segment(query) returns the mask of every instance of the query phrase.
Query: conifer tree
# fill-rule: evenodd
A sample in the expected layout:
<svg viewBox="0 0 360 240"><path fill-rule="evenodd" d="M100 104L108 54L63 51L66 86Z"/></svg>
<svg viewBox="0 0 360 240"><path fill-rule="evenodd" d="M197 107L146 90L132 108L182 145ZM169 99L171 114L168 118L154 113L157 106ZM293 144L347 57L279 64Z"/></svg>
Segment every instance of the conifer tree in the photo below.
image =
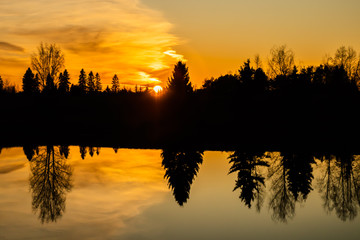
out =
<svg viewBox="0 0 360 240"><path fill-rule="evenodd" d="M89 92L95 92L96 88L95 83L95 77L92 71L91 70L88 76L87 83L87 87Z"/></svg>
<svg viewBox="0 0 360 240"><path fill-rule="evenodd" d="M0 93L2 91L4 87L4 83L1 76L0 77Z"/></svg>
<svg viewBox="0 0 360 240"><path fill-rule="evenodd" d="M174 69L171 77L168 81L167 90L173 94L178 95L183 95L188 94L193 92L193 88L191 83L190 80L188 69L185 63L184 63L180 61L174 66Z"/></svg>
<svg viewBox="0 0 360 240"><path fill-rule="evenodd" d="M79 87L81 92L85 93L87 90L87 79L86 74L83 68L80 72L78 84Z"/></svg>
<svg viewBox="0 0 360 240"><path fill-rule="evenodd" d="M112 86L111 88L112 92L116 93L117 92L118 92L120 87L119 82L119 80L116 74L115 74L112 80Z"/></svg>
<svg viewBox="0 0 360 240"><path fill-rule="evenodd" d="M37 77L36 79L33 73L29 67L24 75L22 82L23 82L22 89L23 87L23 92L27 94L33 94L39 92L39 82Z"/></svg>
<svg viewBox="0 0 360 240"><path fill-rule="evenodd" d="M105 90L106 93L110 93L111 91L108 85Z"/></svg>
<svg viewBox="0 0 360 240"><path fill-rule="evenodd" d="M102 87L101 80L99 73L96 73L95 78L95 86L96 92L100 92L102 91Z"/></svg>
<svg viewBox="0 0 360 240"><path fill-rule="evenodd" d="M60 73L59 80L59 91L62 93L66 93L70 91L70 78L67 70L65 69L63 73Z"/></svg>
<svg viewBox="0 0 360 240"><path fill-rule="evenodd" d="M53 77L52 78L50 74L49 73L46 79L46 84L44 89L42 90L46 93L54 93L56 89L56 85L55 85Z"/></svg>

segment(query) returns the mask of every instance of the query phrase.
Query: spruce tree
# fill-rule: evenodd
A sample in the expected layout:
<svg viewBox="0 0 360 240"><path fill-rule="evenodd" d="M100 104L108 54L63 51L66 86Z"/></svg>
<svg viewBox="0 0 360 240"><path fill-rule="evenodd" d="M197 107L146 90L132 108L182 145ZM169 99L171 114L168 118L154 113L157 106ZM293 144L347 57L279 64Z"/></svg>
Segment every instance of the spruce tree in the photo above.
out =
<svg viewBox="0 0 360 240"><path fill-rule="evenodd" d="M95 92L96 88L95 83L95 77L92 71L91 70L88 76L87 83L87 87L89 92Z"/></svg>
<svg viewBox="0 0 360 240"><path fill-rule="evenodd" d="M84 93L86 93L87 89L87 81L86 81L87 79L86 74L83 68L80 72L78 84L79 87L81 92Z"/></svg>
<svg viewBox="0 0 360 240"><path fill-rule="evenodd" d="M95 86L96 92L100 92L102 91L102 87L101 80L99 73L96 73L95 78Z"/></svg>
<svg viewBox="0 0 360 240"><path fill-rule="evenodd" d="M120 87L119 82L119 80L116 74L115 74L112 80L112 86L111 88L112 92L116 93L117 92L118 92Z"/></svg>
<svg viewBox="0 0 360 240"><path fill-rule="evenodd" d="M172 75L169 79L168 81L167 90L171 93L177 95L185 95L193 92L193 88L191 83L190 80L188 69L185 63L184 63L180 61L174 66L174 69Z"/></svg>
<svg viewBox="0 0 360 240"><path fill-rule="evenodd" d="M63 73L60 73L59 80L59 91L62 93L66 93L70 91L70 78L67 70L65 69Z"/></svg>
<svg viewBox="0 0 360 240"><path fill-rule="evenodd" d="M39 82L38 77L35 77L31 69L29 67L23 77L22 83L23 92L27 94L34 94L39 92Z"/></svg>
<svg viewBox="0 0 360 240"><path fill-rule="evenodd" d="M54 93L56 90L56 85L55 85L53 77L52 78L50 74L49 73L46 79L46 84L44 90L43 88L43 92L50 94L48 93Z"/></svg>
<svg viewBox="0 0 360 240"><path fill-rule="evenodd" d="M0 93L2 91L4 87L4 83L1 76L0 77Z"/></svg>

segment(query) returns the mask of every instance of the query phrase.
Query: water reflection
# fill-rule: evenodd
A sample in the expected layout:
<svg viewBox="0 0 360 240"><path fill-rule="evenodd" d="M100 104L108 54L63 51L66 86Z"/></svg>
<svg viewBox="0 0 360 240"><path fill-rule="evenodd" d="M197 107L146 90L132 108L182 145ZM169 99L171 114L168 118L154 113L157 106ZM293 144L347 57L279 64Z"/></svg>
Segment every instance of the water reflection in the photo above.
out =
<svg viewBox="0 0 360 240"><path fill-rule="evenodd" d="M232 165L230 168L229 173L237 172L237 178L233 192L234 191L240 188L240 194L239 198L244 202L246 206L251 207L253 201L256 200L255 204L257 211L260 211L263 203L265 182L265 178L262 173L260 167L268 167L269 165L267 161L263 157L264 153L247 153L239 151L235 151L234 153L229 156L230 162Z"/></svg>
<svg viewBox="0 0 360 240"><path fill-rule="evenodd" d="M41 148L36 156L32 158L30 166L31 170L30 185L32 193L32 207L34 211L39 213L39 218L42 223L47 222L53 222L60 218L65 210L66 192L70 191L72 187L71 181L72 173L72 168L67 164L65 159L69 153L69 148L62 147L46 146L48 147ZM29 154L28 157L34 154L33 152L26 150Z"/></svg>
<svg viewBox="0 0 360 240"><path fill-rule="evenodd" d="M323 156L321 160L324 167L323 175L318 179L319 191L321 194L324 202L323 207L329 213L335 210L336 215L343 221L352 220L357 216L360 203L360 165L359 156L355 156L348 154L341 154L339 155Z"/></svg>
<svg viewBox="0 0 360 240"><path fill-rule="evenodd" d="M29 161L31 161L35 154L38 154L39 149L38 146L26 145L27 146L23 146L23 151Z"/></svg>
<svg viewBox="0 0 360 240"><path fill-rule="evenodd" d="M284 153L280 154L270 153L269 156L271 159L271 164L269 168L268 177L271 182L271 194L269 204L269 208L272 212L272 218L277 221L286 222L295 216L295 203L298 201L304 202L312 189L311 185L313 177L311 164L314 163L312 155L304 154Z"/></svg>
<svg viewBox="0 0 360 240"><path fill-rule="evenodd" d="M177 203L181 206L189 200L190 189L194 179L197 175L200 165L203 160L203 151L190 150L184 151L178 151L171 149L164 149L161 154L162 159L162 165L165 169L165 173L164 178L167 179L169 187L173 192L174 197Z"/></svg>
<svg viewBox="0 0 360 240"><path fill-rule="evenodd" d="M258 213L265 205L268 209L272 219L278 222L287 222L295 217L298 203L305 204L313 189L314 170L318 172L315 186L322 199L324 209L328 214L333 213L343 221L354 220L357 216L360 205L360 156L345 153L333 155L325 155L309 153L279 152L246 152L238 150L229 154L230 172L236 174L233 191L238 191L240 200L247 208L254 208ZM70 158L70 147L66 145L41 147L28 145L23 147L23 151L30 164L31 175L30 184L32 195L32 206L42 223L55 221L63 215L65 210L66 195L72 188L72 169L66 160ZM203 161L203 151L194 150L163 149L161 155L165 178L176 202L182 207L189 200L191 187ZM90 157L100 154L100 147L86 146L80 146L80 155L83 160L89 152ZM10 167L6 166L3 172L7 173ZM109 150L116 152L119 150L115 147ZM118 171L126 171L125 168ZM118 154L122 154L120 149Z"/></svg>

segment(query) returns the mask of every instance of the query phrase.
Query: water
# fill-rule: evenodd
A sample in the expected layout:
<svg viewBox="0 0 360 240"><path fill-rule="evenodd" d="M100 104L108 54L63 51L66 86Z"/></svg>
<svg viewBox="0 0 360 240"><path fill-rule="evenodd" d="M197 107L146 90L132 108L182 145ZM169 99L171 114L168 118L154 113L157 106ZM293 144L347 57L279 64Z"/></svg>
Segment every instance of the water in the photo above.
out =
<svg viewBox="0 0 360 240"><path fill-rule="evenodd" d="M359 209L360 161L357 156L319 156L277 153L246 154L236 151L231 163L229 157L235 152L201 152L197 151L179 152L175 151L101 148L98 155L95 148L71 146L67 157L67 151L56 147L40 147L37 152L30 149L25 150L29 158L34 154L29 162L22 148L2 149L0 159L0 239L179 239L340 239L359 239L360 234ZM240 186L233 191L236 185Z"/></svg>

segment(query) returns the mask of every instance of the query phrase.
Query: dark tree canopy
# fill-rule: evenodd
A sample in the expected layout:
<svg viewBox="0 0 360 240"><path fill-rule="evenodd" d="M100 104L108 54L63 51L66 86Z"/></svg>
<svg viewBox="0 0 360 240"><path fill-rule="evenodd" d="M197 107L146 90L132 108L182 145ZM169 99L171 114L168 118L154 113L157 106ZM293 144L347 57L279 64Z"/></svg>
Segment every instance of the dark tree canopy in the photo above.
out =
<svg viewBox="0 0 360 240"><path fill-rule="evenodd" d="M46 79L46 84L43 90L44 93L49 93L47 94L53 93L57 90L56 85L55 85L53 77L52 78L50 74L49 73Z"/></svg>
<svg viewBox="0 0 360 240"><path fill-rule="evenodd" d="M189 75L188 68L185 63L184 63L180 61L174 66L174 69L172 75L168 80L167 89L170 93L178 95L183 95L188 94L193 92L193 87L190 81L190 79Z"/></svg>
<svg viewBox="0 0 360 240"><path fill-rule="evenodd" d="M83 68L80 72L78 84L79 87L81 92L85 93L87 90L87 77L85 72Z"/></svg>
<svg viewBox="0 0 360 240"><path fill-rule="evenodd" d="M112 79L112 84L111 91L115 93L119 91L120 87L119 82L119 80L116 74L115 74L113 78Z"/></svg>
<svg viewBox="0 0 360 240"><path fill-rule="evenodd" d="M95 78L95 88L96 92L100 92L102 91L102 87L101 80L99 73L96 73Z"/></svg>
<svg viewBox="0 0 360 240"><path fill-rule="evenodd" d="M95 77L92 71L91 70L88 76L87 87L89 92L95 92L96 88L95 81Z"/></svg>
<svg viewBox="0 0 360 240"><path fill-rule="evenodd" d="M62 93L66 93L70 91L70 81L69 81L70 79L68 71L65 69L63 73L60 73L59 78L59 91Z"/></svg>
<svg viewBox="0 0 360 240"><path fill-rule="evenodd" d="M0 77L0 93L4 88L4 83L1 76Z"/></svg>
<svg viewBox="0 0 360 240"><path fill-rule="evenodd" d="M35 77L33 73L29 67L23 77L22 83L23 92L27 94L31 94L38 93L39 91L39 82L37 77Z"/></svg>

